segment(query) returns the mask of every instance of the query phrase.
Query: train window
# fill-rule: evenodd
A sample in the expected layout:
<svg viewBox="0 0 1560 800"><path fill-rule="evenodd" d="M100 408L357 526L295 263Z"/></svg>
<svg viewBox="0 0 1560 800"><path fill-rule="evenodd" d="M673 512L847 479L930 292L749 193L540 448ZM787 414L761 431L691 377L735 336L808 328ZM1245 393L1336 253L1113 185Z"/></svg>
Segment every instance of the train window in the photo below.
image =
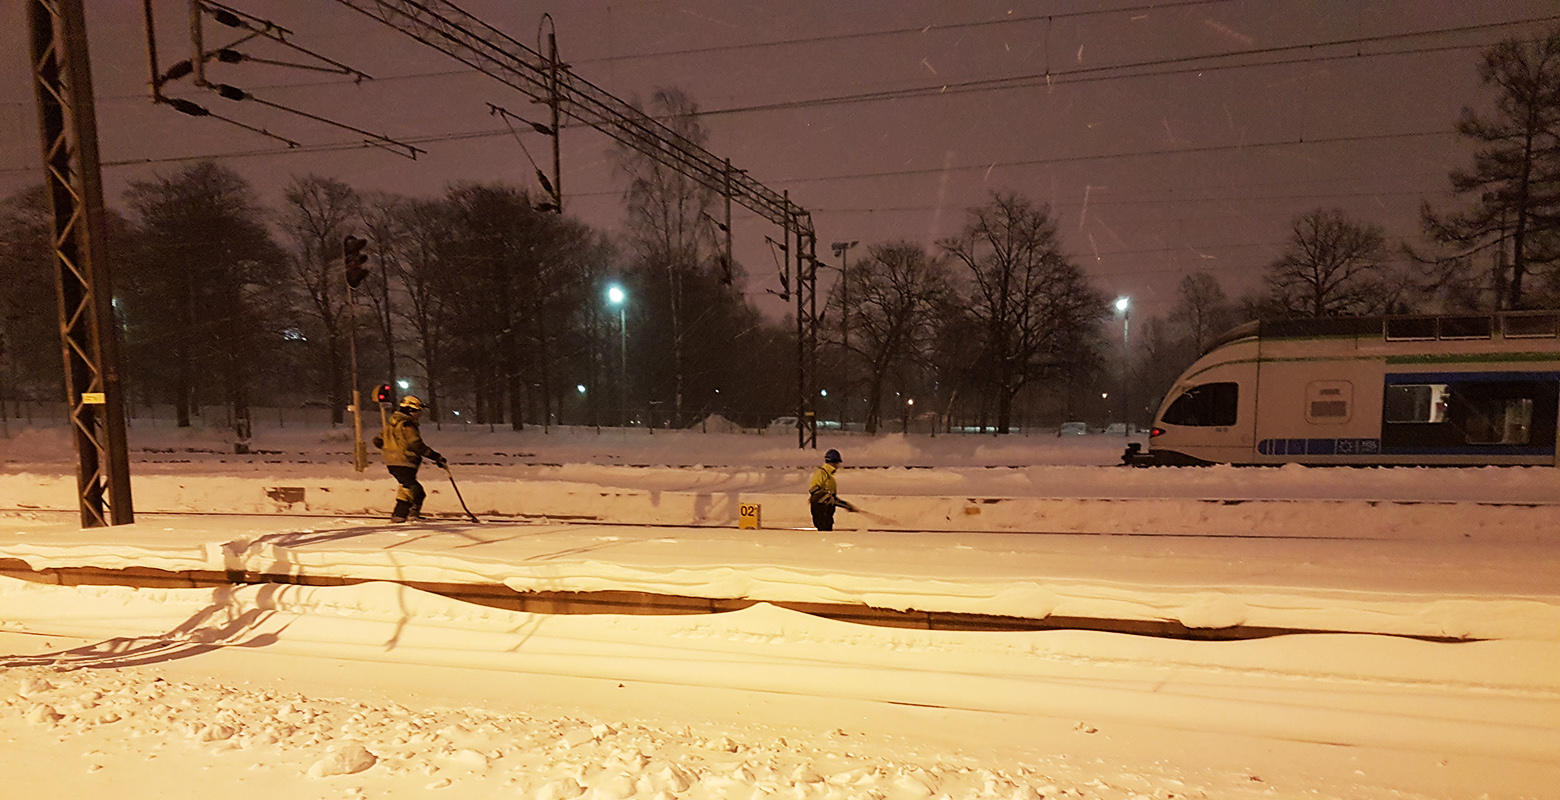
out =
<svg viewBox="0 0 1560 800"><path fill-rule="evenodd" d="M1444 421L1447 407L1448 388L1446 384L1414 384L1410 385L1388 385L1385 389L1383 408L1383 421L1389 423L1439 423Z"/></svg>
<svg viewBox="0 0 1560 800"><path fill-rule="evenodd" d="M1447 377L1447 383L1389 384L1385 387L1383 411L1382 446L1389 452L1467 452L1467 448L1479 448L1478 452L1500 452L1490 448L1553 448L1557 405L1560 401L1560 384L1549 374L1471 374Z"/></svg>
<svg viewBox="0 0 1560 800"><path fill-rule="evenodd" d="M1352 396L1352 383L1345 381L1319 381L1308 384L1306 402L1306 418L1308 422L1322 424L1347 422L1351 416Z"/></svg>
<svg viewBox="0 0 1560 800"><path fill-rule="evenodd" d="M1469 397L1463 427L1466 441L1471 444L1527 444L1531 441L1533 410L1533 398Z"/></svg>
<svg viewBox="0 0 1560 800"><path fill-rule="evenodd" d="M1235 425L1237 417L1239 388L1236 382L1219 382L1195 386L1184 391L1167 409L1162 418L1162 422L1176 425L1206 427L1219 427Z"/></svg>

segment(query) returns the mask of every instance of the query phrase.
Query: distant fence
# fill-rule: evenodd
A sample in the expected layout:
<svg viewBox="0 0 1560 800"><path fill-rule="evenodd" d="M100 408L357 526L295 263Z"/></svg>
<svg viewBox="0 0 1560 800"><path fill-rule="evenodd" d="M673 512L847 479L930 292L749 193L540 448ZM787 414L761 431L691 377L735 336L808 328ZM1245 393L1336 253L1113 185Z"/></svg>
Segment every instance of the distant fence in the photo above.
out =
<svg viewBox="0 0 1560 800"><path fill-rule="evenodd" d="M68 411L63 402L7 401L0 416L0 425L16 428L42 428L68 425ZM308 427L323 428L331 426L330 409L322 407L256 407L250 410L252 425L257 429L267 428ZM177 414L174 405L133 405L126 408L127 426L131 428L144 427L156 429L177 427ZM226 405L206 405L191 409L192 427L226 429L232 422ZM372 416L372 426L378 427L377 409Z"/></svg>
<svg viewBox="0 0 1560 800"><path fill-rule="evenodd" d="M68 424L67 409L62 402L6 401L0 415L0 437L23 428L63 427ZM264 406L251 408L251 422L255 431L294 428L332 428L329 407L317 406ZM899 418L885 419L877 435L905 433L919 435L996 436L994 425L951 424L926 414L907 419ZM178 426L174 405L127 405L127 426L132 429L170 429ZM197 429L227 429L231 427L231 419L226 405L204 405L191 410L191 425ZM1055 436L1059 427L1055 424L1015 424L1010 429L1010 436ZM842 428L837 420L819 420L819 435L864 434L862 423L855 421ZM782 437L795 435L794 416L783 422L772 422L763 428L745 428L746 432ZM379 422L377 408L370 408L364 420L366 428L377 429ZM718 432L725 428L693 423L688 429L705 432ZM444 426L474 424L463 418L444 419ZM348 413L341 428L351 426L351 417ZM642 428L642 424L631 424L635 428ZM572 427L594 427L576 424Z"/></svg>

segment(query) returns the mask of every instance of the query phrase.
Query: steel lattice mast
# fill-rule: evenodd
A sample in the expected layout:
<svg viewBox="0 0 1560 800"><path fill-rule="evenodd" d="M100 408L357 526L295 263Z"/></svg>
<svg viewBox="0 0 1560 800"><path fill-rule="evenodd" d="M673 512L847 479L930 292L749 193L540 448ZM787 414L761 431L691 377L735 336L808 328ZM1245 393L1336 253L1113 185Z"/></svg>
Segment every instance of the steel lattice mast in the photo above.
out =
<svg viewBox="0 0 1560 800"><path fill-rule="evenodd" d="M94 106L82 0L29 0L27 9L36 102L38 107L46 190L54 221L51 239L55 267L67 397L78 460L78 496L83 528L134 522L118 355L118 331L113 312L110 261L106 258L104 212Z"/></svg>

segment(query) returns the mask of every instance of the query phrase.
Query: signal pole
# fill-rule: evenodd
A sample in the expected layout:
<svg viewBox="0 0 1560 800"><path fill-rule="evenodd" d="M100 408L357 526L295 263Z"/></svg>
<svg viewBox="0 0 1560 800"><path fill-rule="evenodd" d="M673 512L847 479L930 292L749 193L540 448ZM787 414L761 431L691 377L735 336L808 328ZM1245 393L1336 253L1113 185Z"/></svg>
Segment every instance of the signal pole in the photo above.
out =
<svg viewBox="0 0 1560 800"><path fill-rule="evenodd" d="M347 234L343 240L342 257L347 287L349 319L349 348L352 378L352 409L354 420L354 469L358 472L365 471L368 464L367 449L363 437L360 382L356 345L357 335L355 289L369 275L366 267L367 255L363 252L368 241Z"/></svg>

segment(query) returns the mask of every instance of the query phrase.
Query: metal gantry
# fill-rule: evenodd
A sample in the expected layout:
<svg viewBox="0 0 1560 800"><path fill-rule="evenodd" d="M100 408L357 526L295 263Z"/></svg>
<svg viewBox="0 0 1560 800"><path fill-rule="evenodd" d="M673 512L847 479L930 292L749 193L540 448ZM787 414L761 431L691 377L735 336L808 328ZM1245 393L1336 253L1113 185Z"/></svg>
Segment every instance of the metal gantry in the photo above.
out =
<svg viewBox="0 0 1560 800"><path fill-rule="evenodd" d="M104 213L94 106L82 0L29 0L27 9L36 102L38 107L46 190L53 217L52 239L70 420L78 456L77 482L82 527L128 524L134 522L118 354L118 331L113 312L110 261L105 256Z"/></svg>
<svg viewBox="0 0 1560 800"><path fill-rule="evenodd" d="M335 0L554 108L554 146L558 129L558 115L565 115L606 134L621 144L638 151L783 228L789 247L786 268L794 270L798 328L798 445L816 447L816 414L816 238L809 212L779 194L638 109L585 80L558 62L554 45L545 56L445 0ZM729 237L730 223L728 210L726 229Z"/></svg>

